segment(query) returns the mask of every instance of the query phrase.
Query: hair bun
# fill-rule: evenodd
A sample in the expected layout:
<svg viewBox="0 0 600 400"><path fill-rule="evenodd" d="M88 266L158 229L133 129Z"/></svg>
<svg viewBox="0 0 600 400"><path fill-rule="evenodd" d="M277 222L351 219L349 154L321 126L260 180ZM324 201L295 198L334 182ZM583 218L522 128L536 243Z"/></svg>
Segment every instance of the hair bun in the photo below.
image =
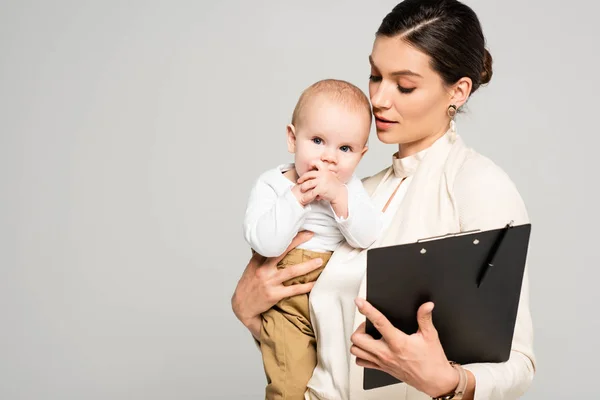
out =
<svg viewBox="0 0 600 400"><path fill-rule="evenodd" d="M490 53L487 49L484 49L483 67L480 78L480 84L483 85L489 83L492 77L493 73L492 65L493 61L492 57Z"/></svg>

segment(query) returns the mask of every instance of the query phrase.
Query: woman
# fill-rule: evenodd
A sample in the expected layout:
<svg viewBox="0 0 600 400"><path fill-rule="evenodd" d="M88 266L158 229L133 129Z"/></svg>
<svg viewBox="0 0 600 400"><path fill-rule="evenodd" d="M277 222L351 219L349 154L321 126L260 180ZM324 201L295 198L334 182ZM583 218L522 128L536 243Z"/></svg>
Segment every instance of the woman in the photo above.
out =
<svg viewBox="0 0 600 400"><path fill-rule="evenodd" d="M384 211L387 227L385 235L371 247L378 247L413 242L419 239L452 232L501 228L512 219L516 225L529 222L524 205L511 180L491 161L466 147L455 131L454 116L478 88L492 77L492 63L477 16L470 8L455 0L406 0L396 6L379 27L369 60L371 65L369 91L379 139L385 143L399 145L398 152L393 157L392 166L365 180L364 185ZM529 312L527 270L524 277L510 359L504 363L482 363L460 366L449 364L432 322L433 303L422 304L417 313L419 332L409 336L392 326L382 314L365 301L366 250L356 250L346 245L337 250L314 287L310 284L285 287L282 282L315 269L319 266L313 261L280 271L276 267L277 259L252 258L238 284L232 300L234 313L258 340L260 329L260 315L283 298L310 291L311 316L318 341L318 364L309 383L305 399L426 399L430 398L463 399L512 399L521 396L527 389L535 373L532 346L532 324ZM363 367L381 369L406 383L366 391L362 389ZM365 333L365 318L371 319L385 340L375 340ZM296 237L289 249L308 239L309 232Z"/></svg>

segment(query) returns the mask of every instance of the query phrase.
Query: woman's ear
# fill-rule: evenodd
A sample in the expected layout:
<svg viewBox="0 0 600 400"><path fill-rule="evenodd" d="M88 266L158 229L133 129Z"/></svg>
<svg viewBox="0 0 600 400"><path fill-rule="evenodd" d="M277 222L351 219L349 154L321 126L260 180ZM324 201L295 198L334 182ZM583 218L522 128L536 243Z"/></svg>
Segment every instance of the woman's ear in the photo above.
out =
<svg viewBox="0 0 600 400"><path fill-rule="evenodd" d="M294 154L296 150L296 135L295 128L293 124L288 124L286 128L287 132L287 138L288 152Z"/></svg>
<svg viewBox="0 0 600 400"><path fill-rule="evenodd" d="M463 77L457 82L452 86L450 93L451 94L450 103L454 105L458 108L465 104L469 97L472 89L472 80L467 77Z"/></svg>

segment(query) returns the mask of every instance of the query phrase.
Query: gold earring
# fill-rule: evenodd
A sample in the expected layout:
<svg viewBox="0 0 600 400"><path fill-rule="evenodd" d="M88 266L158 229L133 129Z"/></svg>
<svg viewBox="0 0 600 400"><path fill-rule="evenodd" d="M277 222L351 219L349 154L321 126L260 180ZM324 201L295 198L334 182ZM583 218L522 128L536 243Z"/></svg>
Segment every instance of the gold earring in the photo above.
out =
<svg viewBox="0 0 600 400"><path fill-rule="evenodd" d="M450 118L450 141L453 143L456 139L456 129L455 118L457 111L457 107L454 105L450 105L447 110L447 114Z"/></svg>
<svg viewBox="0 0 600 400"><path fill-rule="evenodd" d="M448 116L453 120L457 112L457 107L454 105L450 105L448 108L447 112Z"/></svg>

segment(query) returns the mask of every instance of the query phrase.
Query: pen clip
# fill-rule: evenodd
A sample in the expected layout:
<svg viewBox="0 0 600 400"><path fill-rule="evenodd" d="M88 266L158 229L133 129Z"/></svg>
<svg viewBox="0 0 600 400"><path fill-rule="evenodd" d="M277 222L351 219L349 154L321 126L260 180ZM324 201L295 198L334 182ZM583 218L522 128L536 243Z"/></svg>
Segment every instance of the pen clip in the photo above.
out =
<svg viewBox="0 0 600 400"><path fill-rule="evenodd" d="M514 222L512 219L500 233L498 238L494 244L483 267L483 269L477 282L477 287L480 287L489 270L494 266L498 252L499 248L500 248L509 229L513 227Z"/></svg>

